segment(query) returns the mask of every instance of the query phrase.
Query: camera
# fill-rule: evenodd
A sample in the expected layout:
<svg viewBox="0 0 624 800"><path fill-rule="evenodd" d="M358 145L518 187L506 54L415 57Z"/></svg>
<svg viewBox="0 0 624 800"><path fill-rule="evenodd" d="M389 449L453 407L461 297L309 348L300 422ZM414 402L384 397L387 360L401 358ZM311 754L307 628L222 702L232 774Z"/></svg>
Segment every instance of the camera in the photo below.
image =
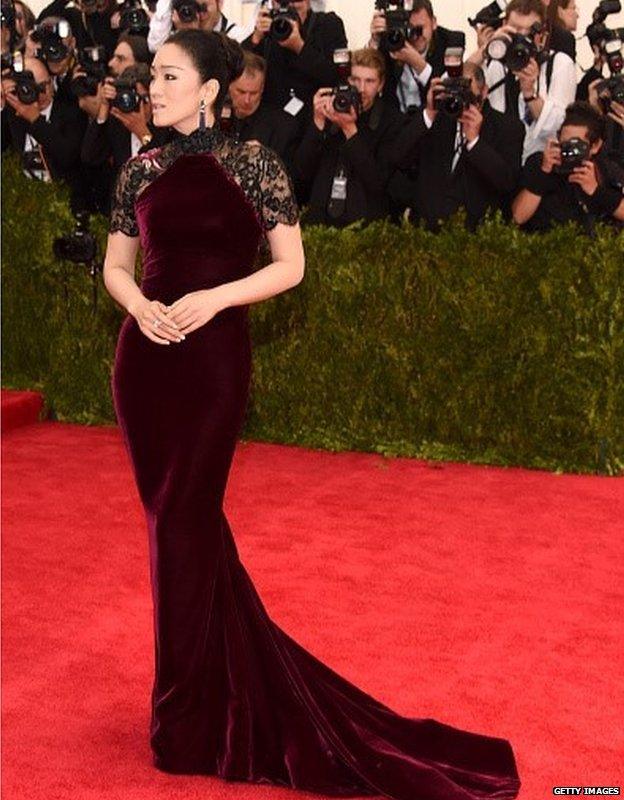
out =
<svg viewBox="0 0 624 800"><path fill-rule="evenodd" d="M611 103L616 102L620 104L624 104L624 75L618 74L599 82L596 87L598 95L598 101L605 116L612 110Z"/></svg>
<svg viewBox="0 0 624 800"><path fill-rule="evenodd" d="M269 9L269 15L272 20L269 33L272 38L277 41L285 41L292 34L293 28L293 23L299 21L299 16L297 12L291 5L289 0L279 0L279 7ZM267 1L263 0L263 5Z"/></svg>
<svg viewBox="0 0 624 800"><path fill-rule="evenodd" d="M362 110L362 103L361 96L357 89L350 84L348 80L351 74L351 63L350 50L342 48L334 51L333 60L337 68L339 75L339 84L332 90L333 100L333 108L338 113L350 113L351 109L355 110L358 116Z"/></svg>
<svg viewBox="0 0 624 800"><path fill-rule="evenodd" d="M538 22L532 26L530 35L525 36L520 34L494 36L487 45L486 52L489 59L502 62L509 71L514 72L524 69L533 57L540 64L540 54L533 37L541 31L541 26Z"/></svg>
<svg viewBox="0 0 624 800"><path fill-rule="evenodd" d="M563 175L570 175L574 169L582 165L584 161L588 159L589 155L590 147L589 143L582 138L574 137L560 143L561 164L555 167L556 172Z"/></svg>
<svg viewBox="0 0 624 800"><path fill-rule="evenodd" d="M77 264L90 264L94 262L97 256L97 243L95 237L89 230L89 214L83 211L75 213L76 221L75 230L69 234L55 238L53 242L53 253L57 259L70 261Z"/></svg>
<svg viewBox="0 0 624 800"><path fill-rule="evenodd" d="M612 14L620 12L622 8L620 0L602 0L592 14L592 21L586 30L586 34L592 47L600 44L605 38L609 38L609 31L605 24L606 17Z"/></svg>
<svg viewBox="0 0 624 800"><path fill-rule="evenodd" d="M120 30L136 35L147 35L150 23L149 16L141 4L140 0L126 0L120 7Z"/></svg>
<svg viewBox="0 0 624 800"><path fill-rule="evenodd" d="M37 102L39 96L45 89L45 84L36 82L32 71L23 69L23 55L18 51L13 54L12 58L11 71L5 76L15 82L15 94L22 104L31 105Z"/></svg>
<svg viewBox="0 0 624 800"><path fill-rule="evenodd" d="M118 109L123 113L129 113L137 111L141 105L142 99L136 87L136 77L121 77L113 80L112 83L116 90L116 95L114 99L110 101L110 105Z"/></svg>
<svg viewBox="0 0 624 800"><path fill-rule="evenodd" d="M448 75L436 89L434 99L434 108L456 119L472 104L476 104L478 100L472 92L470 79L463 77L463 61L464 49L459 47L450 47L445 50L444 59L444 64Z"/></svg>
<svg viewBox="0 0 624 800"><path fill-rule="evenodd" d="M483 8L476 14L474 18L467 18L471 27L475 28L482 25L496 30L500 28L504 22L504 13L506 6L506 0L494 0L494 2Z"/></svg>
<svg viewBox="0 0 624 800"><path fill-rule="evenodd" d="M387 28L380 38L379 47L382 52L394 52L400 50L405 46L406 42L419 37L423 35L423 26L410 26L410 21L411 8L405 8L405 0L376 0L375 5L376 10L383 11L386 19Z"/></svg>
<svg viewBox="0 0 624 800"><path fill-rule="evenodd" d="M81 48L78 53L78 62L86 74L73 77L70 84L70 88L74 96L78 98L88 96L96 96L99 83L103 80L107 73L107 61L105 48L101 46L94 46Z"/></svg>
<svg viewBox="0 0 624 800"><path fill-rule="evenodd" d="M58 63L65 59L70 53L70 49L62 40L70 35L69 23L63 19L55 23L43 23L35 27L31 33L32 40L38 45L37 52L37 56L41 58L46 62Z"/></svg>

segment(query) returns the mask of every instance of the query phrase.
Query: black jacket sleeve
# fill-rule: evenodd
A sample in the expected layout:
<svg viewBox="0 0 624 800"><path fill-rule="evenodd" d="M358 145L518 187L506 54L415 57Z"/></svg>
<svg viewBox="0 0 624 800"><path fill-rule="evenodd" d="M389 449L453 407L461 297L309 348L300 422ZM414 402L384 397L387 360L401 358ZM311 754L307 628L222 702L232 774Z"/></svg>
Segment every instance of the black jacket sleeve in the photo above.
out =
<svg viewBox="0 0 624 800"><path fill-rule="evenodd" d="M95 119L91 119L88 124L83 138L81 150L81 161L86 164L93 166L99 165L105 162L112 152L108 133L109 123L109 119L100 124Z"/></svg>
<svg viewBox="0 0 624 800"><path fill-rule="evenodd" d="M26 124L26 131L42 146L58 168L63 171L72 169L79 163L82 143L86 122L85 114L76 106L64 103L61 110L48 121L41 114L34 123Z"/></svg>
<svg viewBox="0 0 624 800"><path fill-rule="evenodd" d="M326 136L325 132L318 129L316 125L312 122L308 126L302 139L293 156L293 173L296 178L306 181L312 180L318 169L323 153Z"/></svg>
<svg viewBox="0 0 624 800"><path fill-rule="evenodd" d="M393 144L389 159L391 166L395 168L406 169L414 166L419 157L423 139L429 134L429 130L426 125L423 115L424 111L416 111L401 128L398 132Z"/></svg>
<svg viewBox="0 0 624 800"><path fill-rule="evenodd" d="M466 151L466 161L498 192L505 194L512 192L516 187L521 171L522 155L525 132L524 127L520 121L512 118L506 119L502 114L498 121L496 136L491 142L482 134L472 149Z"/></svg>

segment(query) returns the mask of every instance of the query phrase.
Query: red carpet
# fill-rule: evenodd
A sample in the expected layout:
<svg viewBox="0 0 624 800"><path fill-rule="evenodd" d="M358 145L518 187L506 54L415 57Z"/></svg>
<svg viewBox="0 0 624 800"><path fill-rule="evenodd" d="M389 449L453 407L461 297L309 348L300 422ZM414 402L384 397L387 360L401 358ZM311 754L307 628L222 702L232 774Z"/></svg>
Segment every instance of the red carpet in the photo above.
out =
<svg viewBox="0 0 624 800"><path fill-rule="evenodd" d="M1 409L2 431L6 432L15 428L34 423L39 420L43 404L43 398L40 393L32 391L22 391L1 389Z"/></svg>
<svg viewBox="0 0 624 800"><path fill-rule="evenodd" d="M457 465L431 465L407 459L386 461L377 455L320 452L291 447L247 443L237 449L225 507L242 557L272 617L315 655L398 711L509 739L515 748L525 800L545 800L555 785L621 785L624 744L622 651L624 482L618 480ZM147 740L153 654L147 549L142 512L118 429L40 422L4 436L3 677L3 790L11 800L155 800L196 799L277 800L311 795L208 778L165 775L153 769Z"/></svg>

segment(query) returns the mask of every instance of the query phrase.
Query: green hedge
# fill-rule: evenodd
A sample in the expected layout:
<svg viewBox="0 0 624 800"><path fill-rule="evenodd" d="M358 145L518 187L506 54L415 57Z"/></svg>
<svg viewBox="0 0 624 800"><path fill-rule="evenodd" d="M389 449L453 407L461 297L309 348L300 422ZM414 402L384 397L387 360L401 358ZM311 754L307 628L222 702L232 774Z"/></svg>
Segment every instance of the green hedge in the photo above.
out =
<svg viewBox="0 0 624 800"><path fill-rule="evenodd" d="M406 224L401 227L382 222L340 230L309 226L304 232L307 261L305 280L296 288L250 308L255 353L252 397L243 437L338 450L342 449L619 475L624 469L624 237L600 226L596 240L589 240L569 225L541 237L530 237L494 218L470 235L458 219L436 236ZM123 314L106 292L99 275L98 313L92 314L91 279L85 268L53 260L52 238L73 228L65 188L24 179L14 159L3 157L3 385L41 389L56 418L87 423L115 422L108 383L116 338ZM99 218L91 225L101 239L103 257L106 239L106 222Z"/></svg>

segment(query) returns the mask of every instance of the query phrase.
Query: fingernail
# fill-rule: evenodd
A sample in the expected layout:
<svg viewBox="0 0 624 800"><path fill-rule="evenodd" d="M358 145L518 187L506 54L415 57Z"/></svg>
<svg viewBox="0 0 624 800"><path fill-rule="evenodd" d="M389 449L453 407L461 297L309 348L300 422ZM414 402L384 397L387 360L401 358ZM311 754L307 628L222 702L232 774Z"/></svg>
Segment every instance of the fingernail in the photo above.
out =
<svg viewBox="0 0 624 800"><path fill-rule="evenodd" d="M181 341L185 339L185 336L183 335L181 335L178 340L179 341Z"/></svg>

